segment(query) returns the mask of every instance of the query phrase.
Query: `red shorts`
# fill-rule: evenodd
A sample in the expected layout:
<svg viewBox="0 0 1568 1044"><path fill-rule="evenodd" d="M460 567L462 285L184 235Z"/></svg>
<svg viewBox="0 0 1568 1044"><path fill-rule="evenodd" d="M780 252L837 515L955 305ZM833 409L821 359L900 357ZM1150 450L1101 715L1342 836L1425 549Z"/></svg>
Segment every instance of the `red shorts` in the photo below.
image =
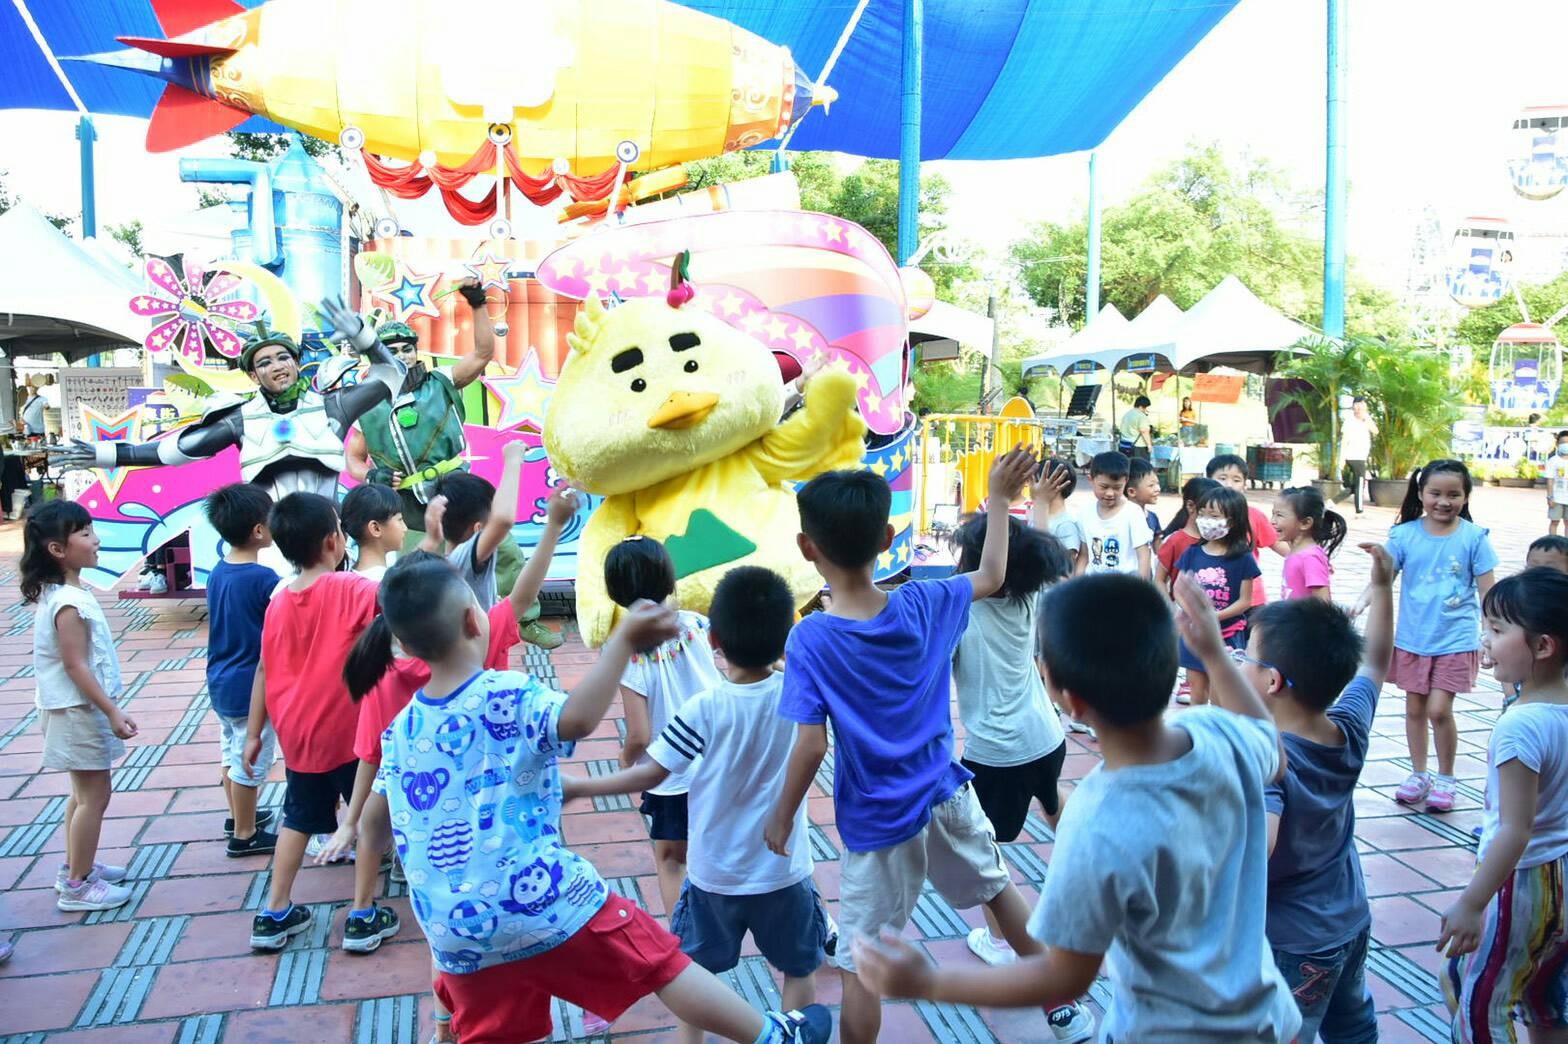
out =
<svg viewBox="0 0 1568 1044"><path fill-rule="evenodd" d="M551 999L557 996L611 1022L641 998L664 988L692 963L680 949L680 940L633 903L613 893L593 919L563 944L533 957L500 964L469 974L439 973L433 988L444 1006L453 1013L452 1027L464 1044L516 1044L548 1038L552 1035Z"/></svg>
<svg viewBox="0 0 1568 1044"><path fill-rule="evenodd" d="M1387 681L1407 692L1425 694L1435 690L1441 690L1457 694L1472 691L1478 678L1480 657L1478 650L1429 656L1418 655L1396 647Z"/></svg>

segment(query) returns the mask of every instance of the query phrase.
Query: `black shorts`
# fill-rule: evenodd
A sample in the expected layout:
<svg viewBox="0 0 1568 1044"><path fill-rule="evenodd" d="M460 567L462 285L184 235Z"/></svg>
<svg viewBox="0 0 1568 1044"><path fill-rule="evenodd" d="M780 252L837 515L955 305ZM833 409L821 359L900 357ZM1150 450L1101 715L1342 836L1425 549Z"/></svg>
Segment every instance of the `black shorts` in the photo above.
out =
<svg viewBox="0 0 1568 1044"><path fill-rule="evenodd" d="M1038 799L1046 812L1054 817L1060 810L1057 782L1066 757L1066 740L1055 750L1039 759L1016 766L1004 767L988 766L965 759L961 764L974 774L973 786L982 809L991 821L998 843L1015 841L1022 831L1032 800Z"/></svg>
<svg viewBox="0 0 1568 1044"><path fill-rule="evenodd" d="M688 794L662 795L644 792L639 812L649 818L649 835L652 840L675 841L686 841L688 837Z"/></svg>
<svg viewBox="0 0 1568 1044"><path fill-rule="evenodd" d="M330 834L337 830L337 805L339 797L346 804L351 800L359 765L357 758L326 772L304 772L286 768L286 789L283 807L283 828L306 834Z"/></svg>

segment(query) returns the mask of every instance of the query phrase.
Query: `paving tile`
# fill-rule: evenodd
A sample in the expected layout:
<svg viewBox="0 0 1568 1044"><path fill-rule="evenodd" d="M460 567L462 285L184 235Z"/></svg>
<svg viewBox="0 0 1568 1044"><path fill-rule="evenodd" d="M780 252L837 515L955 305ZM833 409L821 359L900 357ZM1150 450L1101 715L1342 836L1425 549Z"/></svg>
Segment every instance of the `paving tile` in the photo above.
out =
<svg viewBox="0 0 1568 1044"><path fill-rule="evenodd" d="M131 930L129 924L78 925L69 924L57 927L27 932L24 941L25 953L18 950L19 956L0 966L0 978L15 978L48 975L63 971L96 970L105 966L124 943ZM52 983L53 979L35 980L35 984Z"/></svg>
<svg viewBox="0 0 1568 1044"><path fill-rule="evenodd" d="M0 1012L4 1012L4 1027L8 1032L19 1033L68 1027L74 1022L78 1012L97 981L97 972L79 971L51 975L45 979L21 977L0 979ZM26 957L12 957L13 962Z"/></svg>
<svg viewBox="0 0 1568 1044"><path fill-rule="evenodd" d="M159 1023L143 1023L74 1030L61 1033L53 1033L48 1036L48 1044L169 1044L176 1039L180 1028L178 1023L163 1022Z"/></svg>
<svg viewBox="0 0 1568 1044"><path fill-rule="evenodd" d="M356 1000L405 993L419 993L429 990L431 981L430 949L418 937L417 928L410 919L411 932L407 927L396 942L385 942L374 953L363 955L351 954L334 947L327 962L325 976L320 987L320 996L323 1001ZM401 941L412 935L417 941Z"/></svg>
<svg viewBox="0 0 1568 1044"><path fill-rule="evenodd" d="M302 1041L348 1041L352 1039L357 1006L352 1004L336 1004L301 1008L272 1008L267 1010L238 1012L228 1017L226 1039L242 1041L246 1044L297 1044Z"/></svg>
<svg viewBox="0 0 1568 1044"><path fill-rule="evenodd" d="M168 964L161 968L141 1009L141 1017L148 1019L184 1015L257 1008L266 1003L272 987L272 972L278 961L276 955L257 955L237 958L218 958L188 963Z"/></svg>
<svg viewBox="0 0 1568 1044"><path fill-rule="evenodd" d="M215 876L173 879L153 882L139 912L144 916L165 916L179 914L196 914L238 910L242 908L248 882L243 876L235 873Z"/></svg>
<svg viewBox="0 0 1568 1044"><path fill-rule="evenodd" d="M1439 930L1438 918L1432 911L1405 896L1394 896L1369 900L1373 918L1372 937L1383 945L1395 946L1435 940Z"/></svg>

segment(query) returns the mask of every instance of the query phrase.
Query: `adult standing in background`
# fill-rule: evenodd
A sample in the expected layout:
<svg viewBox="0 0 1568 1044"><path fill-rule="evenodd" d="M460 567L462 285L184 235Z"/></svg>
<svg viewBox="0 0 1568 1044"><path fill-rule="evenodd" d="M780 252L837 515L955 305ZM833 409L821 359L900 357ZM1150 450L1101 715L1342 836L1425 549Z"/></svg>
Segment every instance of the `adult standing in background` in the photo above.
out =
<svg viewBox="0 0 1568 1044"><path fill-rule="evenodd" d="M1118 427L1119 443L1120 451L1130 457L1136 456L1148 459L1152 452L1152 432L1147 411L1152 404L1150 399L1144 395L1139 395L1135 400L1133 406L1124 414Z"/></svg>
<svg viewBox="0 0 1568 1044"><path fill-rule="evenodd" d="M1369 414L1365 399L1357 395L1353 401L1351 415L1343 420L1341 445L1344 464L1352 473L1352 491L1354 508L1357 515L1363 514L1362 491L1366 478L1372 438L1378 434L1379 429Z"/></svg>

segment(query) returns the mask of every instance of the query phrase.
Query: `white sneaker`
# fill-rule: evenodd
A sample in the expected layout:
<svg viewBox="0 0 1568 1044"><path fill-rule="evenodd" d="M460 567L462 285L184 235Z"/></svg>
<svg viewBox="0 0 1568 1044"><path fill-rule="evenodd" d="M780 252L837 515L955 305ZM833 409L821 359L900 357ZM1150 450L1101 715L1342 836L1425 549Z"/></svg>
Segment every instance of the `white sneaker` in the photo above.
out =
<svg viewBox="0 0 1568 1044"><path fill-rule="evenodd" d="M78 888L67 887L61 891L57 900L57 908L63 911L94 911L114 909L125 904L131 898L131 888L110 884L103 879L84 881Z"/></svg>
<svg viewBox="0 0 1568 1044"><path fill-rule="evenodd" d="M1012 964L1017 960L1016 953L1005 942L999 945L992 937L988 927L982 926L969 931L967 938L968 948L988 966L1003 966Z"/></svg>
<svg viewBox="0 0 1568 1044"><path fill-rule="evenodd" d="M1073 718L1067 718L1067 729L1072 733L1093 735L1093 731L1092 727L1085 723Z"/></svg>
<svg viewBox="0 0 1568 1044"><path fill-rule="evenodd" d="M123 867L108 865L96 861L85 880L89 882L100 880L115 884L124 880L127 875L127 869ZM55 885L55 891L62 893L67 889L69 877L69 868L62 864L57 870Z"/></svg>
<svg viewBox="0 0 1568 1044"><path fill-rule="evenodd" d="M151 594L160 595L168 592L168 585L167 578L161 573L154 573L146 590Z"/></svg>
<svg viewBox="0 0 1568 1044"><path fill-rule="evenodd" d="M307 858L313 859L320 855L330 843L333 835L329 834L317 834L311 836L307 843L305 854ZM356 849L351 847L347 855L333 862L354 862L356 857Z"/></svg>
<svg viewBox="0 0 1568 1044"><path fill-rule="evenodd" d="M1046 1012L1048 1025L1053 1035L1052 1039L1060 1044L1078 1044L1092 1039L1096 1028L1096 1021L1092 1013L1080 1004L1075 1003L1053 1008Z"/></svg>
<svg viewBox="0 0 1568 1044"><path fill-rule="evenodd" d="M142 575L137 584L135 590L144 592L150 590L154 577L159 574L149 572Z"/></svg>

